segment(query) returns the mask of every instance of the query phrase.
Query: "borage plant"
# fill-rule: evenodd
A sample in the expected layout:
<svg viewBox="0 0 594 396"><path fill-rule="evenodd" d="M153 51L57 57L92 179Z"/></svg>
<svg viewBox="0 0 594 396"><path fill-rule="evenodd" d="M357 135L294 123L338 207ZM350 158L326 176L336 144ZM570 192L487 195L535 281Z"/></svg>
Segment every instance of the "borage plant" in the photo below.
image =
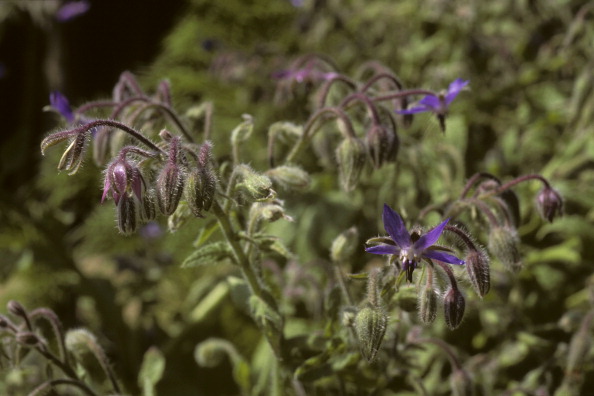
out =
<svg viewBox="0 0 594 396"><path fill-rule="evenodd" d="M257 170L249 165L257 158L243 158L240 148L253 136L254 121L249 115L231 134L228 147L220 148L220 156L213 153L211 118L212 108L208 103L194 107L182 116L173 108L169 84L161 81L154 95L146 94L131 73L124 72L115 87L112 100L91 102L74 109L56 92L52 97L52 106L68 121L68 128L49 134L41 144L42 152L64 141L67 147L57 167L74 175L80 168L92 141L94 162L105 165L102 200L114 200L118 230L123 234L135 233L142 224L166 215L170 229L177 229L187 218L215 216L222 238L201 243L183 264L190 267L206 261L232 260L243 277L231 280L231 287L243 291L246 309L265 338L274 359L267 359L272 370L249 363L229 340L207 339L196 348L197 363L208 367L219 362L219 355L228 355L235 368L234 378L244 394L266 394L267 385L305 395L323 389L328 394L365 394L383 389L423 389L423 370L417 370L416 352L429 342L441 348L452 364L451 387L465 393L474 386L456 351L444 341L430 336L421 337L416 324L432 324L442 303L446 326L453 330L461 326L467 304L461 286L468 282L481 299L490 291L490 256L473 235L488 235L488 249L511 271L521 270L518 232L519 200L511 188L521 182L537 179L545 186L536 199L538 210L549 222L562 211L562 198L541 175L527 175L506 183L485 172L472 176L459 197L419 208L419 220L436 211L442 220L424 232L421 227L406 228L405 217L390 208L405 205L393 192L383 207L383 223L388 236L368 239L367 252L389 257L361 273L346 275L347 269L362 268L356 261L372 259L364 254L358 228L371 228L370 219L359 223L336 237L329 252L333 270L319 276L310 264L292 254L282 236L269 235L267 224L279 220L300 223L282 198L293 198L329 173L336 176L335 186L350 194L362 194L367 202L381 202L386 195L371 181L376 171L396 177L402 169L387 165L398 163L399 153L408 150L409 136L401 144L400 128L409 126L415 113L428 112L436 116L444 133L450 105L469 87L471 82L456 78L443 93L424 89L408 89L390 69L374 61L363 65L355 78L342 74L330 60L312 54L296 60L288 69L276 74L278 102L304 92L311 94L312 114L303 125L280 121L270 126L268 136L268 169ZM298 315L305 318L311 330L295 334ZM294 305L302 302L305 310L297 315ZM366 294L355 280L367 281ZM403 208L400 213L412 214L416 208ZM399 167L410 168L414 165L403 160ZM368 364L377 359L382 364Z"/></svg>

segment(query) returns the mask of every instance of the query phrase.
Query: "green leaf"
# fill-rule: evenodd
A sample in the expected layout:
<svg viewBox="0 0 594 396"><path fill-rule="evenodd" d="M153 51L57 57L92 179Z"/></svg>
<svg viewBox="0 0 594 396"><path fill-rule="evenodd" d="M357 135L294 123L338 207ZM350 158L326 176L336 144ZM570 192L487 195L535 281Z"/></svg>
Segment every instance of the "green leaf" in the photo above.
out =
<svg viewBox="0 0 594 396"><path fill-rule="evenodd" d="M227 259L232 259L233 255L231 249L227 243L223 241L217 241L200 247L189 255L183 262L181 265L182 268L191 268L199 266L217 264Z"/></svg>

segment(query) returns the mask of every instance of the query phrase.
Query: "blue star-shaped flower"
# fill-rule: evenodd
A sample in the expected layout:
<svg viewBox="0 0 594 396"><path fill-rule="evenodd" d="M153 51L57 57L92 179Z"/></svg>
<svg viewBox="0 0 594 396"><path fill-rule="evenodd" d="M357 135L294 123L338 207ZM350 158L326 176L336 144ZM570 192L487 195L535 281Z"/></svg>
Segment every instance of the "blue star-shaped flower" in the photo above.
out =
<svg viewBox="0 0 594 396"><path fill-rule="evenodd" d="M397 114L412 114L422 112L432 112L439 115L445 115L449 106L459 93L469 84L469 80L463 80L459 78L450 84L446 93L438 96L428 95L421 99L418 106L403 110L398 110Z"/></svg>
<svg viewBox="0 0 594 396"><path fill-rule="evenodd" d="M391 208L386 204L384 204L383 215L383 220L385 229L391 239L396 244L381 244L366 248L366 252L383 255L398 255L402 265L402 270L406 272L408 282L412 281L412 273L422 259L436 260L451 264L463 265L465 262L452 255L437 249L444 249L433 245L436 243L449 220L448 218L440 224L421 236L414 243L401 217Z"/></svg>

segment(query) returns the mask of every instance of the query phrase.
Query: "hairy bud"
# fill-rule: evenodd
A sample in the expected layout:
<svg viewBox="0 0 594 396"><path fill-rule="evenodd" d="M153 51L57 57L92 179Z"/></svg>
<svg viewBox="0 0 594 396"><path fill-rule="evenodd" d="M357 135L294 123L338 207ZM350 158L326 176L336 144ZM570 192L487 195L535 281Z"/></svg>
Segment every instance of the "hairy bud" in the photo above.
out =
<svg viewBox="0 0 594 396"><path fill-rule="evenodd" d="M87 133L79 133L71 142L63 154L59 162L58 167L59 171L65 170L69 172L69 175L75 174L78 170L82 164L84 157L87 145Z"/></svg>
<svg viewBox="0 0 594 396"><path fill-rule="evenodd" d="M417 293L416 286L412 284L407 284L399 288L396 296L396 300L398 304L401 309L407 312L413 312L417 311L417 304L418 298Z"/></svg>
<svg viewBox="0 0 594 396"><path fill-rule="evenodd" d="M465 265L469 279L476 293L482 298L487 294L490 288L490 277L489 258L483 250L470 249L465 258L466 265Z"/></svg>
<svg viewBox="0 0 594 396"><path fill-rule="evenodd" d="M351 227L343 232L335 238L331 245L330 254L331 259L335 262L340 262L348 260L354 252L357 246L356 244L358 240L359 235L356 227Z"/></svg>
<svg viewBox="0 0 594 396"><path fill-rule="evenodd" d="M366 157L364 144L358 138L345 138L339 145L336 150L336 156L339 172L339 177L342 188L346 191L351 191L356 187L365 164Z"/></svg>
<svg viewBox="0 0 594 396"><path fill-rule="evenodd" d="M550 222L552 222L555 217L562 215L563 209L563 200L560 194L555 190L547 186L541 190L538 194L536 198L536 204L539 212L542 218Z"/></svg>
<svg viewBox="0 0 594 396"><path fill-rule="evenodd" d="M22 304L17 301L13 300L10 300L7 304L7 310L12 314L16 316L23 317L27 317L27 313L25 309Z"/></svg>
<svg viewBox="0 0 594 396"><path fill-rule="evenodd" d="M16 341L20 344L25 345L23 346L33 347L38 345L41 344L41 340L38 335L32 332L26 331L21 331L16 334Z"/></svg>
<svg viewBox="0 0 594 396"><path fill-rule="evenodd" d="M354 320L354 326L356 335L360 345L363 356L370 362L374 360L381 346L386 330L388 318L386 314L382 308L368 305L358 312Z"/></svg>
<svg viewBox="0 0 594 396"><path fill-rule="evenodd" d="M437 294L434 289L432 282L428 282L423 288L423 289L419 295L419 317L423 323L427 324L431 324L435 320L437 313L437 309L438 301Z"/></svg>
<svg viewBox="0 0 594 396"><path fill-rule="evenodd" d="M452 393L453 396L471 396L475 394L474 389L474 385L471 379L468 374L464 369L460 368L455 368L452 373L450 377L450 381Z"/></svg>
<svg viewBox="0 0 594 396"><path fill-rule="evenodd" d="M156 182L157 188L157 201L161 213L168 216L174 213L180 201L184 185L184 178L183 173L177 164L170 161L165 166L160 172Z"/></svg>
<svg viewBox="0 0 594 396"><path fill-rule="evenodd" d="M85 372L90 376L93 381L102 382L107 376L110 380L115 381L106 355L103 349L99 344L95 336L89 331L85 329L74 329L67 332L65 338L65 344L66 348L80 365L84 368Z"/></svg>
<svg viewBox="0 0 594 396"><path fill-rule="evenodd" d="M399 141L395 131L389 129L377 124L373 124L367 132L366 135L366 142L367 150L373 164L376 169L380 168L385 163L395 161L399 146Z"/></svg>
<svg viewBox="0 0 594 396"><path fill-rule="evenodd" d="M276 195L272 188L272 182L269 177L256 172L248 166L242 164L235 167L235 172L243 178L242 182L238 183L236 187L243 195L244 197L250 201L267 199L272 198Z"/></svg>
<svg viewBox="0 0 594 396"><path fill-rule="evenodd" d="M504 226L496 226L491 229L489 237L489 250L500 260L509 271L516 272L522 268L522 263L519 248L519 237L515 228Z"/></svg>
<svg viewBox="0 0 594 396"><path fill-rule="evenodd" d="M285 189L302 191L309 188L311 181L309 174L300 168L295 166L284 165L268 170L266 173L273 181L277 183Z"/></svg>
<svg viewBox="0 0 594 396"><path fill-rule="evenodd" d="M117 212L117 225L118 229L122 234L127 235L131 234L136 230L137 226L137 218L136 203L133 197L131 197L125 194L120 197L117 207L116 214Z"/></svg>
<svg viewBox="0 0 594 396"><path fill-rule="evenodd" d="M190 172L186 180L184 193L189 208L196 217L202 217L202 210L209 210L213 202L216 189L216 177L210 169L196 168Z"/></svg>
<svg viewBox="0 0 594 396"><path fill-rule="evenodd" d="M444 313L446 325L452 330L456 329L461 323L464 315L465 307L465 300L461 292L457 288L449 287L444 296Z"/></svg>
<svg viewBox="0 0 594 396"><path fill-rule="evenodd" d="M144 222L148 222L156 219L157 213L156 205L155 201L156 199L155 194L155 190L151 188L146 191L141 201L142 205L140 216Z"/></svg>

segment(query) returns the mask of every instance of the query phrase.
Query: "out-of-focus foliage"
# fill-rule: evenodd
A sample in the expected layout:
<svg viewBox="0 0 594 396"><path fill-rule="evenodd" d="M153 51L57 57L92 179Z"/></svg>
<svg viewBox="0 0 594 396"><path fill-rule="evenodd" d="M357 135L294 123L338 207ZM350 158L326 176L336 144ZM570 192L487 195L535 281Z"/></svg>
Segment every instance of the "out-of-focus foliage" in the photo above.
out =
<svg viewBox="0 0 594 396"><path fill-rule="evenodd" d="M259 172L267 170L267 135L273 122L305 123L315 108L317 83L297 83L289 87L272 77L300 55L315 53L328 57L339 71L355 79L364 79L366 62L377 61L395 71L408 87L442 88L458 77L470 80L471 89L451 106L445 136L432 115L417 115L409 128L399 128L400 147L396 163L376 169L366 165L357 189L347 194L340 188L333 160L333 140L315 139L315 148L301 153L299 164L311 179L305 192L276 191L292 221L279 221L263 228L271 249L262 254L262 273L285 321L279 324L266 300L249 298L249 288L226 254L213 255L223 237L212 214L185 222L173 233L140 233L124 238L116 231L111 204L99 205L101 169L88 160L74 177L54 171L60 154L49 150L35 181L16 192L23 200L17 208L0 200L0 304L17 299L27 307L49 306L57 311L68 329L83 325L98 336L122 384L129 394L221 395L232 394L272 395L285 393L308 394L448 395L452 394L579 395L594 387L594 350L591 345L594 296L594 194L592 164L594 156L594 62L594 6L574 0L472 2L462 1L306 0L301 8L283 0L217 1L189 0L186 10L164 42L162 53L140 79L148 91L164 78L170 80L175 108L201 133L210 107L214 153L222 162L232 160L231 134L246 112L255 119L250 138L240 143L238 157ZM505 182L526 173L539 173L548 178L565 199L565 215L548 224L539 217L533 201L541 186L533 181L518 186L521 271L511 274L497 258L491 261L491 291L482 300L475 295L466 279L466 315L459 329L449 331L441 319L423 327L416 313L418 284L410 298L407 288L390 289L387 331L374 363L367 363L358 349L356 336L344 324L351 314L333 274L335 269L330 252L336 237L354 225L359 232L350 243L356 247L340 264L344 273L362 273L383 262L364 252L364 239L382 233L381 204L388 202L406 218L427 225L437 224L438 214L423 210L432 205L442 208L460 195L466 179L476 172L490 172ZM0 371L0 393L27 394L44 375L40 358L29 352L16 369ZM481 245L488 245L490 234L473 211L461 216ZM354 278L347 283L355 305L366 299L364 283ZM284 361L271 346L275 326L282 327ZM329 102L338 102L344 94L339 86L330 92ZM154 136L163 125L155 123Z"/></svg>

